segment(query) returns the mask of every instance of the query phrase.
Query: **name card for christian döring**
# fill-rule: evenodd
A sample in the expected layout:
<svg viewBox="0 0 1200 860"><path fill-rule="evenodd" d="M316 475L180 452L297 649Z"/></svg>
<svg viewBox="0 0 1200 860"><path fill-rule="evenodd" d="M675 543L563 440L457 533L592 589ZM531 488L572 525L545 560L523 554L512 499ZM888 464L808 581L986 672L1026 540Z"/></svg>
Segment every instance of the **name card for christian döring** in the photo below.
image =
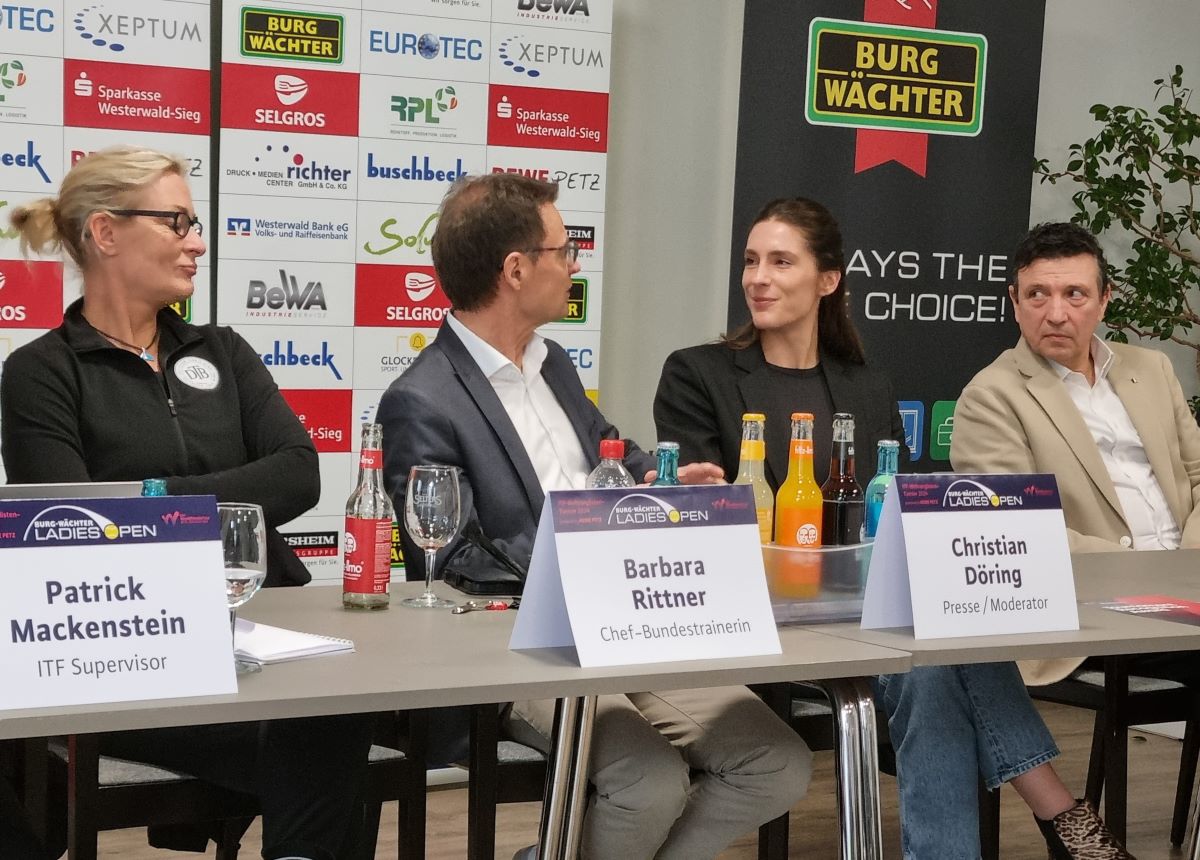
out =
<svg viewBox="0 0 1200 860"><path fill-rule="evenodd" d="M1005 475L899 475L886 497L870 565L863 608L862 628L913 626L915 638L929 638L1078 629L1078 617L1071 560L1056 480L1049 474Z"/></svg>
<svg viewBox="0 0 1200 860"><path fill-rule="evenodd" d="M209 495L142 498L0 501L0 578L5 596L0 616L0 710L218 694L237 692L215 500Z"/></svg>
<svg viewBox="0 0 1200 860"><path fill-rule="evenodd" d="M510 643L512 649L575 646L581 666L619 665L781 653L767 589L751 488L739 485L658 487L550 492L544 505L522 601Z"/></svg>

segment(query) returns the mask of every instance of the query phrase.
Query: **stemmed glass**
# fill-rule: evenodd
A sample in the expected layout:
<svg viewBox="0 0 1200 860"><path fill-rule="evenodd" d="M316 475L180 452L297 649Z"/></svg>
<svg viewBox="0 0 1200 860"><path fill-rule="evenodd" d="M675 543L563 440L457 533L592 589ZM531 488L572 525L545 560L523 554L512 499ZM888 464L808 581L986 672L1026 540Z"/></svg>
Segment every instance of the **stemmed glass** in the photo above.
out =
<svg viewBox="0 0 1200 860"><path fill-rule="evenodd" d="M235 634L237 609L253 597L265 579L267 562L264 518L261 505L246 503L218 503L218 510L223 551L227 599L230 617L231 633ZM260 671L261 666L255 662L240 659L234 654L235 671L240 675Z"/></svg>
<svg viewBox="0 0 1200 860"><path fill-rule="evenodd" d="M402 600L402 606L421 608L443 608L456 606L453 601L440 598L431 591L437 550L447 545L458 531L461 507L457 467L441 465L416 465L410 471L405 500L405 526L411 538L425 552L425 592L419 597Z"/></svg>

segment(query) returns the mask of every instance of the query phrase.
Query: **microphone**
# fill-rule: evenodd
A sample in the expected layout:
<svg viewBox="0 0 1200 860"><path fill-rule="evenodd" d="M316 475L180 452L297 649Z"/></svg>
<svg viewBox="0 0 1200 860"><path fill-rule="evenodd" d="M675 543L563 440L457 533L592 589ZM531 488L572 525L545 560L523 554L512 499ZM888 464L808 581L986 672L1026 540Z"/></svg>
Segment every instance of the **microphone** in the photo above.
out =
<svg viewBox="0 0 1200 860"><path fill-rule="evenodd" d="M463 538L486 553L503 568L523 582L527 579L527 569L494 544L483 532L477 520L473 519L465 524L462 530Z"/></svg>

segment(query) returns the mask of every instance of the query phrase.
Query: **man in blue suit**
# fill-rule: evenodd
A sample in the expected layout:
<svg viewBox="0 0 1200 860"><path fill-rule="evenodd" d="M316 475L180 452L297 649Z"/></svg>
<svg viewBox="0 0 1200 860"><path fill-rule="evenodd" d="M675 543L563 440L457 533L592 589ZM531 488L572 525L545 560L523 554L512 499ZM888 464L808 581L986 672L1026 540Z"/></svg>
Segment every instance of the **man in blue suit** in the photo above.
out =
<svg viewBox="0 0 1200 860"><path fill-rule="evenodd" d="M566 316L571 277L578 270L577 251L554 204L558 186L514 174L491 174L458 180L444 199L431 249L438 278L453 307L435 340L383 396L378 415L384 427L384 478L400 510L409 468L418 463L442 463L460 467L464 522L474 526L520 564L528 565L546 491L581 488L598 461L598 442L618 435L587 396L564 349L536 333L537 327ZM744 687L599 697L590 762L594 791L584 823L582 857L621 860L716 857L730 842L790 808L807 790L811 753L792 731ZM506 708L505 727L515 739L548 751L553 702L517 702ZM496 567L492 558L464 538L460 536L442 552L441 564L481 572ZM680 480L690 483L721 481L722 471L714 464L691 464L679 468ZM639 480L648 479L653 459L627 441L625 464ZM406 543L406 563L422 569L421 554Z"/></svg>

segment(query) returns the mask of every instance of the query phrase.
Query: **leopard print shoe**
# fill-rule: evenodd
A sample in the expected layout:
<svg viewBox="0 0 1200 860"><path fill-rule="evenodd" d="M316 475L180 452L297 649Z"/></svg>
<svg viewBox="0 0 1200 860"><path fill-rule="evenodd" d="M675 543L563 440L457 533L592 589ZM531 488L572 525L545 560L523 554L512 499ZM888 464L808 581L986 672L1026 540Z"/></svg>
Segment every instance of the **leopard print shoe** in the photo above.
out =
<svg viewBox="0 0 1200 860"><path fill-rule="evenodd" d="M1050 860L1136 860L1110 831L1089 802L1081 799L1075 806L1047 821L1034 818L1048 844Z"/></svg>

